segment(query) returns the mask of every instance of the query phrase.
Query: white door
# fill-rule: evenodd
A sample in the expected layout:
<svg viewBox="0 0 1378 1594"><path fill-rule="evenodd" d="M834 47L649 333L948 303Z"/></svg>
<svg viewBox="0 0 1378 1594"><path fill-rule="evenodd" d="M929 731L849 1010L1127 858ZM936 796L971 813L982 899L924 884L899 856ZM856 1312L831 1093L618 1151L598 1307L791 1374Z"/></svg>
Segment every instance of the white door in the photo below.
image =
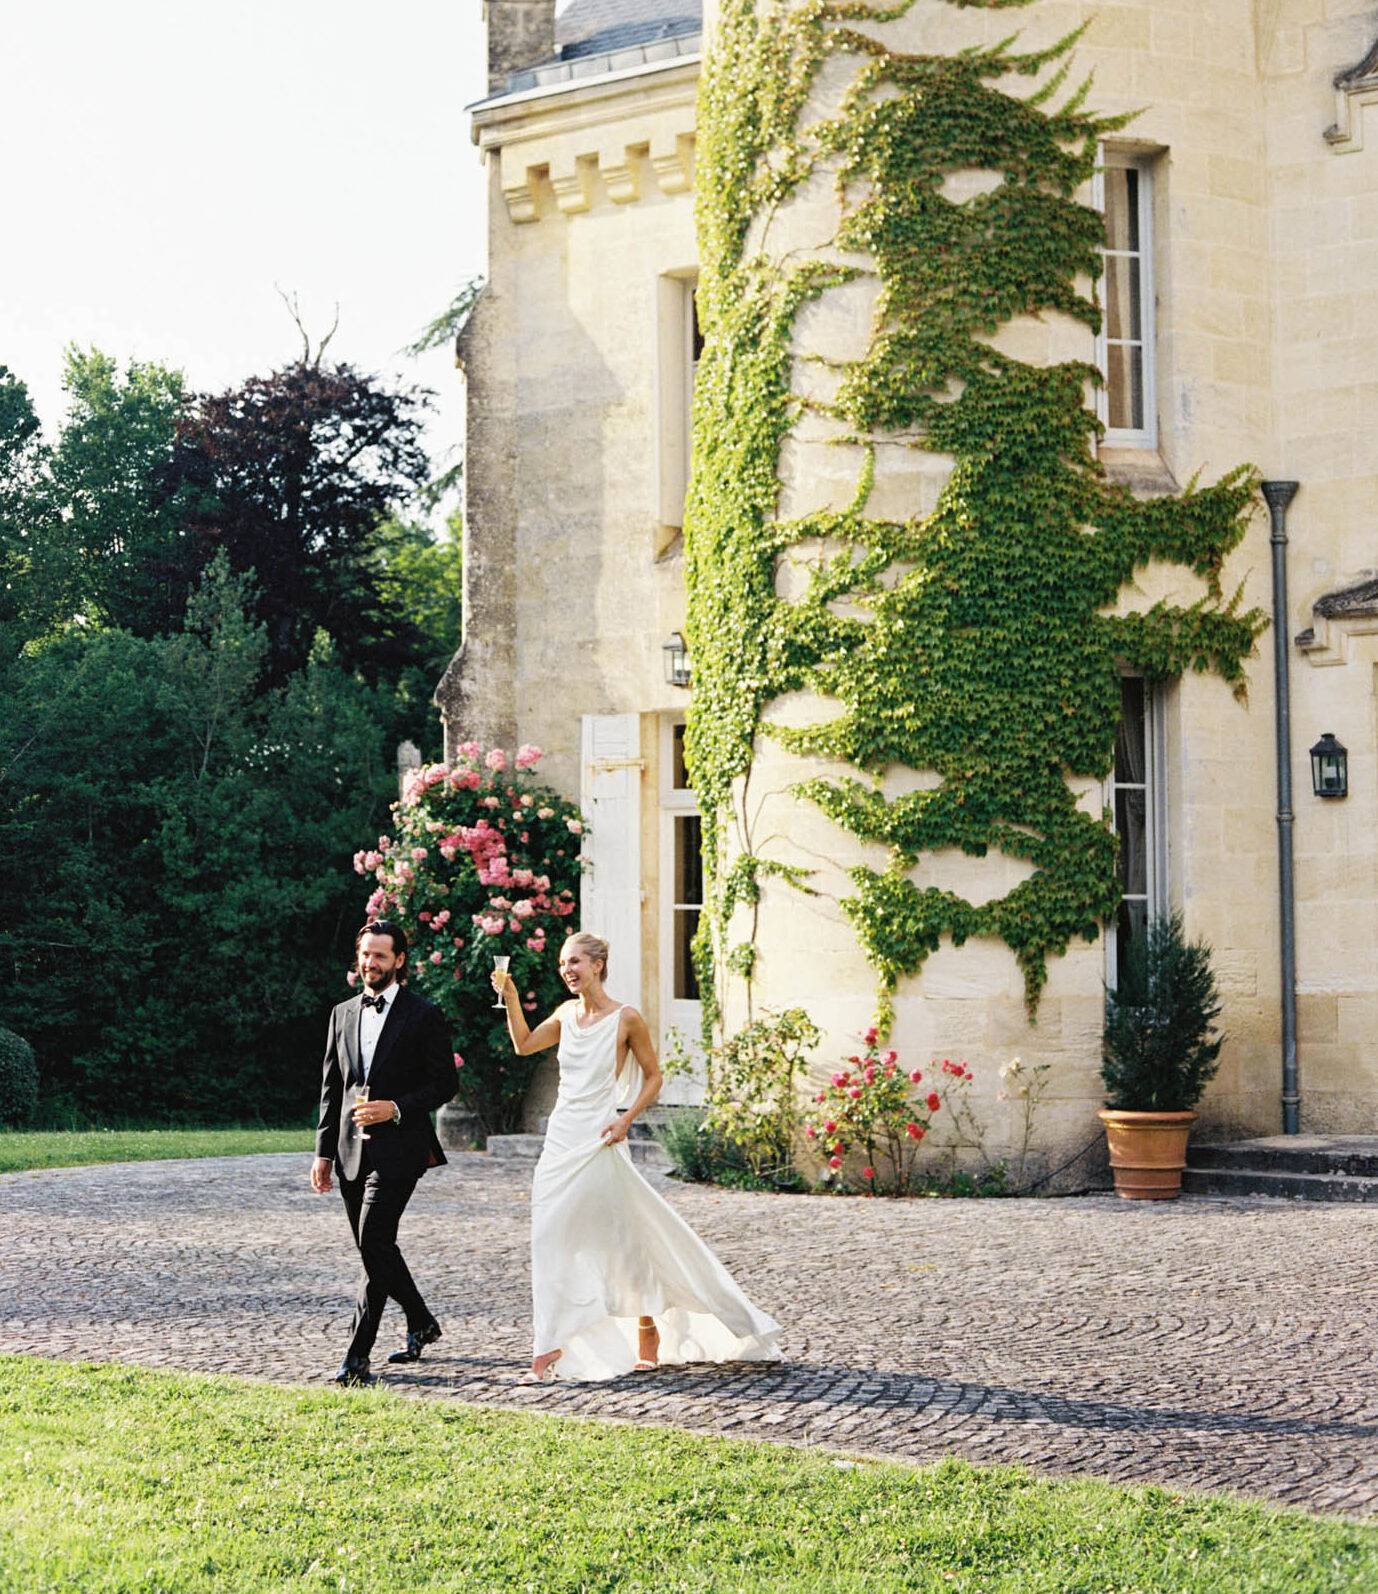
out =
<svg viewBox="0 0 1378 1594"><path fill-rule="evenodd" d="M581 893L581 927L610 942L609 990L617 1000L642 1006L642 897L640 831L642 761L639 714L616 715L584 715L582 719L581 804L586 824L583 849L584 870Z"/></svg>

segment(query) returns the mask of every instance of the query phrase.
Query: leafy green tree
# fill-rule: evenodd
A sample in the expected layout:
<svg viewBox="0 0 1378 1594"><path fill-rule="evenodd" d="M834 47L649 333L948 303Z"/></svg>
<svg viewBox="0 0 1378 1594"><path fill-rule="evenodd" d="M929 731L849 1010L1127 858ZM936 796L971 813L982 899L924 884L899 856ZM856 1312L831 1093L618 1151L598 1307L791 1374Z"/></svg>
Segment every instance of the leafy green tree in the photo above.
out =
<svg viewBox="0 0 1378 1594"><path fill-rule="evenodd" d="M191 402L181 373L154 362L131 361L122 373L116 361L97 350L70 346L63 379L70 404L53 457L53 476L71 547L76 555L81 609L90 621L149 637L175 630L209 552L190 529L191 516L203 490L204 462L181 442L180 431Z"/></svg>
<svg viewBox="0 0 1378 1594"><path fill-rule="evenodd" d="M48 467L48 454L26 385L0 364L0 669L30 640L45 633L63 612L64 597L69 597L69 564L57 545L63 529L56 513Z"/></svg>
<svg viewBox="0 0 1378 1594"><path fill-rule="evenodd" d="M189 604L185 630L172 637L140 638L123 631L74 629L17 661L0 737L0 975L26 1014L26 1031L38 1054L49 1104L63 1099L93 1115L199 1120L277 1119L306 1110L317 1088L322 1009L342 994L358 907L349 861L359 832L382 825L394 786L384 728L388 695L345 671L324 643L284 689L262 691L265 627L249 615L251 588L220 557Z"/></svg>

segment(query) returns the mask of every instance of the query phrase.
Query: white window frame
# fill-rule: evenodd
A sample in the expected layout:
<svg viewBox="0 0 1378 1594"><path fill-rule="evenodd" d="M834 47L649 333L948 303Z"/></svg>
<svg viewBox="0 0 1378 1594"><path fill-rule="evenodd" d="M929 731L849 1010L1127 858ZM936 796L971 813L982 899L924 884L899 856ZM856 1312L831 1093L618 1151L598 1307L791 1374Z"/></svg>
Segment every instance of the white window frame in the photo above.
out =
<svg viewBox="0 0 1378 1594"><path fill-rule="evenodd" d="M1168 910L1170 904L1167 781L1166 687L1164 683L1141 677L1144 681L1144 782L1118 782L1113 764L1104 786L1104 801L1114 831L1118 790L1142 789L1145 795L1145 892L1141 895L1150 919ZM1105 927L1105 982L1110 989L1117 988L1119 941L1117 918L1112 918ZM1126 892L1126 897L1131 900L1138 894Z"/></svg>
<svg viewBox="0 0 1378 1594"><path fill-rule="evenodd" d="M656 491L658 524L668 533L682 529L692 458L692 412L697 363L695 358L696 270L666 273L657 277L656 380Z"/></svg>
<svg viewBox="0 0 1378 1594"><path fill-rule="evenodd" d="M1096 394L1096 413L1105 428L1103 447L1153 451L1158 449L1158 406L1156 360L1156 308L1154 212L1154 173L1152 160L1102 147L1102 162L1093 179L1093 204L1104 215L1106 207L1106 169L1131 169L1138 175L1138 252L1102 249L1103 259L1113 255L1138 265L1141 329L1143 396L1143 426L1139 428L1110 427L1109 360L1110 341L1104 317L1096 341L1096 362L1104 379ZM1098 285L1098 296L1104 313L1103 285L1106 279L1104 272ZM1120 343L1131 343L1135 340L1121 339Z"/></svg>
<svg viewBox="0 0 1378 1594"><path fill-rule="evenodd" d="M670 1028L677 1030L680 1043L700 1061L693 1076L680 1076L668 1081L661 1100L669 1105L701 1102L705 1083L701 1060L702 1001L676 997L674 990L674 945L676 909L686 906L675 902L675 830L678 822L701 813L693 788L674 786L674 728L684 726L684 715L668 714L661 717L659 759L659 879L660 1003L662 1051Z"/></svg>

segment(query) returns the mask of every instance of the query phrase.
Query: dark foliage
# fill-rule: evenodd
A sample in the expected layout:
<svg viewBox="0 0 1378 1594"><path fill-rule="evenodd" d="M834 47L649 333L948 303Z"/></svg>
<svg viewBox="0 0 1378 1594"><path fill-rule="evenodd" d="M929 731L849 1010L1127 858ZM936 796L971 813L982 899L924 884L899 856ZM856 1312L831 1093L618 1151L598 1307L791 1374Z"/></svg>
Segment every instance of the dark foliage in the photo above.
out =
<svg viewBox="0 0 1378 1594"><path fill-rule="evenodd" d="M384 604L373 557L379 528L428 479L429 465L420 440L425 399L420 393L392 391L346 364L330 368L300 362L266 377L253 377L233 391L202 399L180 430L181 441L204 456L209 493L198 512L196 528L212 547L224 548L235 571L254 571L258 588L257 612L267 627L267 679L277 685L305 665L319 631L328 632L345 667L365 669L372 679L418 662L423 642L414 624Z"/></svg>
<svg viewBox="0 0 1378 1594"><path fill-rule="evenodd" d="M33 1117L38 1105L38 1073L32 1046L20 1036L0 1026L0 1123L14 1128L26 1124Z"/></svg>
<svg viewBox="0 0 1378 1594"><path fill-rule="evenodd" d="M1125 1111L1188 1111L1194 1109L1216 1071L1223 1038L1212 1034L1221 1006L1210 962L1210 948L1203 942L1187 942L1180 915L1174 912L1151 920L1144 934L1131 942L1118 989L1108 992L1101 1073L1110 1108Z"/></svg>

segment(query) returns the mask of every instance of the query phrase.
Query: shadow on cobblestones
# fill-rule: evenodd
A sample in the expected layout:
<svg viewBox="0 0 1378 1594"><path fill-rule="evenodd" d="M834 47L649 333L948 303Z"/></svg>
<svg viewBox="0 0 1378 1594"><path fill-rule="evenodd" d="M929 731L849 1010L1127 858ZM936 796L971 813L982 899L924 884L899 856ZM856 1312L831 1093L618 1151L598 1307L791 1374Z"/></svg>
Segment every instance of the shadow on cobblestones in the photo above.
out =
<svg viewBox="0 0 1378 1594"><path fill-rule="evenodd" d="M1191 1199L1147 1213L1109 1198L898 1203L754 1195L663 1183L664 1191L759 1303L783 1322L787 1363L768 1367L683 1367L598 1385L515 1385L529 1354L528 1171L470 1156L424 1181L403 1227L403 1246L444 1327L444 1338L415 1366L385 1370L398 1394L688 1429L923 1463L949 1456L1182 1489L1220 1489L1358 1517L1378 1513L1378 1290L1370 1260L1378 1243L1378 1208L1336 1210L1261 1200ZM335 1370L356 1282L339 1201L310 1195L304 1159L283 1155L0 1176L0 1351L136 1363L319 1384Z"/></svg>

